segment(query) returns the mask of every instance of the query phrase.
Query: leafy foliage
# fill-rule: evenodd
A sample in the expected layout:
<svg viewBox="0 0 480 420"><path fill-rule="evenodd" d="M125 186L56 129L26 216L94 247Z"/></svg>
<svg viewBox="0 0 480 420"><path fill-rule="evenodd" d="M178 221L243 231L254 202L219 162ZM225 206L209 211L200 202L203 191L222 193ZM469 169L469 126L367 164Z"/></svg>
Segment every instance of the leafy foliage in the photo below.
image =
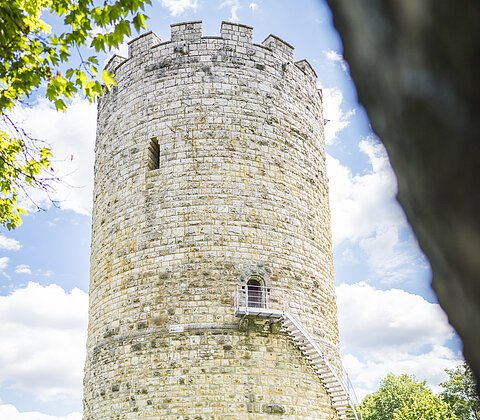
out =
<svg viewBox="0 0 480 420"><path fill-rule="evenodd" d="M445 369L449 376L449 379L440 385L444 388L441 394L442 398L448 403L460 420L480 420L480 399L476 392L476 386L475 379L471 370L466 361L464 364L454 369Z"/></svg>
<svg viewBox="0 0 480 420"><path fill-rule="evenodd" d="M438 397L434 395L430 389L426 386L426 382L419 382L414 376L404 375L397 376L390 374L384 378L378 391L365 397L360 407L363 420L453 420L458 419L448 405Z"/></svg>
<svg viewBox="0 0 480 420"><path fill-rule="evenodd" d="M18 133L19 129L8 117L8 112L40 87L45 86L45 95L55 106L57 110L65 110L70 99L80 92L92 101L102 93L102 83L98 80L99 64L96 54L108 51L119 46L125 38L131 35L133 28L137 32L146 27L144 10L151 0L108 0L101 2L94 0L0 0L0 96L0 113L3 129L0 136L0 223L11 230L21 222L20 215L25 212L17 206L19 188L23 182L38 186L37 182L39 173L50 166L50 154L47 148L28 148L27 142L12 133ZM43 18L45 16L61 22L62 31L55 33ZM108 88L115 83L111 74L104 71L101 78ZM79 66L69 66L73 59L72 53L78 56ZM94 50L94 54L87 53Z"/></svg>
<svg viewBox="0 0 480 420"><path fill-rule="evenodd" d="M21 221L20 216L26 212L17 205L18 195L18 188L22 189L27 186L35 184L46 187L46 178L39 178L39 174L45 169L49 168L51 154L49 149L45 147L38 149L33 149L36 155L32 155L32 146L27 144L22 132L18 131L16 137L2 130L0 130L0 224L10 229L16 227Z"/></svg>
<svg viewBox="0 0 480 420"><path fill-rule="evenodd" d="M452 410L449 405L436 396L428 389L426 389L417 394L406 403L401 406L393 415L393 420L415 420L424 419L433 420L458 419Z"/></svg>

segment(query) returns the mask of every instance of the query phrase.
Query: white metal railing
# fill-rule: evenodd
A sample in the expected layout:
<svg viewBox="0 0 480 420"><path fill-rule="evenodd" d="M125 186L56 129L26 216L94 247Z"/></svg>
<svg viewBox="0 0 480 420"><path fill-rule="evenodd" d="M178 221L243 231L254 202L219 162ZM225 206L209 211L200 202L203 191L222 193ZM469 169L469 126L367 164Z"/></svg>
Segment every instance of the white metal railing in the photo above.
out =
<svg viewBox="0 0 480 420"><path fill-rule="evenodd" d="M265 286L250 284L246 284L244 285L237 285L235 292L235 296L234 300L236 313L243 312L254 314L258 312L264 312L263 310L283 311L286 309L285 304L285 290L278 288L272 288Z"/></svg>
<svg viewBox="0 0 480 420"><path fill-rule="evenodd" d="M339 402L334 404L339 414L339 418L344 419L350 418L346 410L349 410L356 420L360 420L360 415L356 410L358 403L354 389L345 370L341 366L339 371L331 365L319 343L326 345L331 348L332 344L325 340L321 339L317 342L296 318L290 312L288 307L291 297L286 289L272 288L256 284L248 284L236 286L234 298L235 315L254 315L265 317L282 319L284 329L299 347L304 355L309 358L315 370L325 383L326 377L330 383L333 379L334 384L326 383L326 386L338 386L346 402ZM312 360L312 352L316 355ZM335 393L339 391L328 391Z"/></svg>
<svg viewBox="0 0 480 420"><path fill-rule="evenodd" d="M334 377L340 386L348 400L348 404L356 420L359 420L359 413L357 413L355 408L359 405L353 387L347 374L342 365L341 372L340 375L337 370L330 363L325 356L324 352L310 334L305 330L300 322L293 316L286 311L285 317L293 327L290 330L287 326L287 330L301 332L301 341L307 344L305 347L306 349L310 348L314 350L317 355L322 359L321 364L328 368L329 373ZM312 363L316 369L318 361ZM318 374L323 377L322 373Z"/></svg>
<svg viewBox="0 0 480 420"><path fill-rule="evenodd" d="M351 404L354 410L354 412L356 419L361 419L361 414L356 412L356 409L358 409L359 405L358 399L355 390L347 372L346 371L342 365L342 382L344 383L345 389L349 398Z"/></svg>

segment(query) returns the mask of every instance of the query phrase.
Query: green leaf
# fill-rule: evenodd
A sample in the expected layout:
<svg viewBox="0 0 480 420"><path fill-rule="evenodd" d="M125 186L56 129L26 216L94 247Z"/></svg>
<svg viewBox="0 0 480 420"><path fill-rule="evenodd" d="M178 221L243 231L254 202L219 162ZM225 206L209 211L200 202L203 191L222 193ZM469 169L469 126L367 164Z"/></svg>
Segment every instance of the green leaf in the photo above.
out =
<svg viewBox="0 0 480 420"><path fill-rule="evenodd" d="M3 25L0 31L0 113L5 114L29 95L33 94L46 84L46 90L40 91L60 112L67 108L69 99L81 90L90 101L102 94L102 81L108 89L115 85L113 75L105 71L98 75L99 59L84 47L90 40L90 46L96 53L105 52L114 47L118 47L131 33L133 28L137 31L145 28L146 15L138 12L150 4L152 0L4 0L0 7L0 13L10 24ZM12 229L21 224L21 216L25 213L17 204L18 191L26 184L42 187L39 176L50 164L51 154L34 143L30 149L20 140L0 130L0 225ZM64 25L57 25L52 29L42 18L51 14ZM9 133L22 132L22 127L9 127ZM80 63L65 70L64 65L67 61ZM25 163L25 156L30 156L29 160Z"/></svg>
<svg viewBox="0 0 480 420"><path fill-rule="evenodd" d="M56 99L54 102L55 106L58 111L65 111L67 107L65 103L62 99Z"/></svg>
<svg viewBox="0 0 480 420"><path fill-rule="evenodd" d="M108 72L105 70L103 70L102 73L102 80L103 82L107 88L108 89L110 89L111 86L116 86L116 82L112 73Z"/></svg>
<svg viewBox="0 0 480 420"><path fill-rule="evenodd" d="M136 31L138 32L142 29L145 29L146 27L146 22L145 24L146 17L144 14L138 13L133 19L133 23Z"/></svg>

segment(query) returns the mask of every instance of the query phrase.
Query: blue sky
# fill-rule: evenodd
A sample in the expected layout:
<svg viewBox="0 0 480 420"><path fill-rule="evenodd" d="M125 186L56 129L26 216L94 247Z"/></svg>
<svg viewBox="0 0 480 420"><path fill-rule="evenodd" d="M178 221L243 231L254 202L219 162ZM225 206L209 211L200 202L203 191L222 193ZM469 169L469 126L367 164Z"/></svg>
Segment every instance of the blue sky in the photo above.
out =
<svg viewBox="0 0 480 420"><path fill-rule="evenodd" d="M317 71L319 85L324 91L327 145L336 281L344 363L360 397L374 390L387 372L414 374L437 390L439 382L445 379L444 369L460 363L460 344L439 307L430 288L430 270L395 200L396 183L384 149L371 131L365 112L358 103L355 90L342 55L341 40L333 28L329 9L323 1L236 0L218 1L196 0L153 0L148 25L163 40L169 40L171 23L202 19L204 35L218 35L222 19L253 25L255 42L260 42L272 32L294 46L296 60L307 59ZM93 163L93 149L95 133L95 106L77 97L65 113L56 113L46 101L39 100L28 107L15 109L14 117L35 135L50 141L55 155L55 169L64 176L51 197L60 202L60 208L52 207L48 198L37 191L32 192L33 197L47 212L32 211L18 230L0 232L0 398L0 418L16 420L78 420L81 412L82 374L86 332ZM125 55L126 45L117 52Z"/></svg>

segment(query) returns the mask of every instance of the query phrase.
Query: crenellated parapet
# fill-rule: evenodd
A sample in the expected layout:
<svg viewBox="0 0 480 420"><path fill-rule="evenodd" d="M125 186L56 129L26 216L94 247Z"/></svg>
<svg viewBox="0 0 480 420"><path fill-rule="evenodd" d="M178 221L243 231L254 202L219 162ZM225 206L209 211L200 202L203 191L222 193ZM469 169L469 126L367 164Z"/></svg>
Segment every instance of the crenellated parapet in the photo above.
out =
<svg viewBox="0 0 480 420"><path fill-rule="evenodd" d="M157 60L164 60L170 57L187 56L196 57L200 48L194 46L200 44L207 45L207 49L211 55L213 60L240 61L246 59L252 67L263 70L266 65L274 66L283 71L295 71L300 70L312 81L317 77L311 65L305 60L295 62L293 53L294 47L287 42L274 35L270 35L259 44L253 43L253 28L247 25L229 22L222 22L220 30L220 36L204 36L202 30L202 21L196 21L171 24L171 40L162 43L160 39L154 32L146 32L128 43L128 58L115 56L110 60L106 68L109 71L115 72L120 66L133 59L142 60L148 54L153 54Z"/></svg>

